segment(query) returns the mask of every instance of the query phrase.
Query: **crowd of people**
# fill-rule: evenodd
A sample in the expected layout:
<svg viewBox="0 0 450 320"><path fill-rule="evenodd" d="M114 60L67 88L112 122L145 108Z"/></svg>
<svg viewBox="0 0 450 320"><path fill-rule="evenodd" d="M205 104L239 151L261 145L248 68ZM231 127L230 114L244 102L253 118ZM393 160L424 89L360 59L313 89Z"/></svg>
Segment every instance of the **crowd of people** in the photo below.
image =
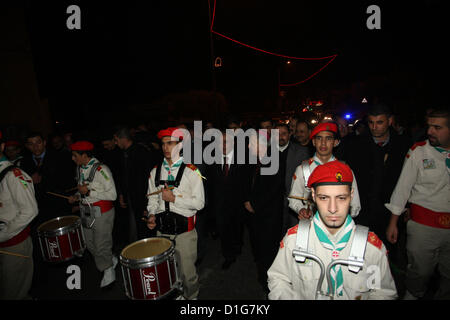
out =
<svg viewBox="0 0 450 320"><path fill-rule="evenodd" d="M439 288L435 294L436 298L450 299L450 117L448 108L428 109L423 128L413 133L398 125L389 106L379 104L369 107L364 119L352 124L339 115L321 121L314 126L300 114L282 122L263 117L250 126L235 116L229 116L223 126L217 126L221 133L219 162L210 164L191 158L186 161L182 147L185 137L176 129L186 129L196 144L197 137L192 123L175 123L158 128L119 126L108 128L97 134L86 132L57 132L46 137L40 132L0 135L0 251L0 278L0 299L27 299L42 266L36 230L44 222L66 215L81 215L88 250L94 258L97 269L104 274L99 287L106 287L114 283L118 256L124 247L139 240L159 236L174 238L183 288L181 299L196 299L200 290L197 269L207 254L206 242L219 238L223 257L222 270L228 270L240 257L247 230L260 284L270 299L315 299L318 291L324 297L340 299L397 299L399 287L405 286L404 299L421 299L428 293L432 276L439 275ZM338 258L348 258L358 245L367 249L360 257L364 263L359 272L337 266L331 269L331 283L319 284L320 270L314 259L330 263ZM257 163L240 163L234 131L256 128L256 136L247 136L245 154L257 156ZM262 160L274 151L278 152L279 166L275 174L262 174L268 164ZM380 269L378 285L369 288L365 285L371 265ZM369 227L361 245L356 238L365 230L361 226ZM216 127L212 122L204 121L202 131ZM33 255L33 259L18 259L12 254ZM270 139L273 128L277 130L277 140ZM209 142L201 140L202 151L207 148ZM275 143L276 149L267 147Z"/></svg>

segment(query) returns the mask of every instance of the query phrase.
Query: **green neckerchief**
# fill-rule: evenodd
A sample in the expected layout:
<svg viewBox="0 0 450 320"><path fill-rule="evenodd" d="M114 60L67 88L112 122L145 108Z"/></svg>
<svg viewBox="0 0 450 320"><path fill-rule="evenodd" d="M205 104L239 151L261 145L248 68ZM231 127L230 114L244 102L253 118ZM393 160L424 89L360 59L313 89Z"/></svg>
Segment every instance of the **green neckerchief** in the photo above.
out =
<svg viewBox="0 0 450 320"><path fill-rule="evenodd" d="M336 243L330 240L327 234L328 232L325 227L323 223L320 219L318 211L316 213L313 219L314 227L317 236L323 247L327 249L331 250L332 259L334 259L334 252L343 250L346 246L351 236L352 231L354 226L354 223L350 215L348 215L344 224L344 229L339 231L340 236ZM343 274L340 265L335 265L331 270L330 274L335 294L342 296L343 294ZM330 288L328 288L328 292L330 292Z"/></svg>
<svg viewBox="0 0 450 320"><path fill-rule="evenodd" d="M174 163L170 167L166 159L163 160L163 165L165 169L168 173L168 181L175 181L175 177L172 175L173 169L180 167L183 161L183 159L182 157Z"/></svg>
<svg viewBox="0 0 450 320"><path fill-rule="evenodd" d="M6 156L3 155L0 159L0 162L8 161L8 158L7 160Z"/></svg>
<svg viewBox="0 0 450 320"><path fill-rule="evenodd" d="M445 162L448 170L450 170L450 160L449 151L446 150L442 148L436 147L434 147L435 149L441 153L443 153L445 157Z"/></svg>
<svg viewBox="0 0 450 320"><path fill-rule="evenodd" d="M89 168L89 167L95 163L95 158L92 158L88 163L86 166L82 165L81 164L81 168L85 170ZM84 174L85 173L81 172L81 182L84 183L85 179Z"/></svg>

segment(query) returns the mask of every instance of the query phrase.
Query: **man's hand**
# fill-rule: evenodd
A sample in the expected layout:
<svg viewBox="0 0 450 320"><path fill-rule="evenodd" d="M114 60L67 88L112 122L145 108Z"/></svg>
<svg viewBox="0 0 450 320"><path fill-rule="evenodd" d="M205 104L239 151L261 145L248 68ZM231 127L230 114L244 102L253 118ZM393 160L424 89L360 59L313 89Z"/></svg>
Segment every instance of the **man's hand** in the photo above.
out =
<svg viewBox="0 0 450 320"><path fill-rule="evenodd" d="M167 184L168 183L166 183L164 188L162 192L162 200L164 201L173 202L171 203L175 202L175 196L172 191L173 190L170 190Z"/></svg>
<svg viewBox="0 0 450 320"><path fill-rule="evenodd" d="M142 220L146 222L147 223L147 227L151 230L153 230L156 226L156 218L154 214L150 214L149 216L147 211L144 211L144 212Z"/></svg>
<svg viewBox="0 0 450 320"><path fill-rule="evenodd" d="M398 229L396 224L389 224L387 229L386 232L386 237L389 242L393 244L395 244L397 241L398 233Z"/></svg>
<svg viewBox="0 0 450 320"><path fill-rule="evenodd" d="M78 190L82 195L86 195L89 191L89 190L86 183L82 184L84 185L78 185Z"/></svg>
<svg viewBox="0 0 450 320"><path fill-rule="evenodd" d="M310 219L310 218L312 215L312 211L309 209L302 208L302 210L301 208L298 214L298 218L299 220L306 219Z"/></svg>
<svg viewBox="0 0 450 320"><path fill-rule="evenodd" d="M77 196L69 196L68 202L71 204L75 203L75 202L79 201L79 197Z"/></svg>
<svg viewBox="0 0 450 320"><path fill-rule="evenodd" d="M37 184L41 183L42 177L39 173L35 172L36 173L32 174L31 179L32 177L33 184Z"/></svg>
<svg viewBox="0 0 450 320"><path fill-rule="evenodd" d="M249 201L248 201L244 203L245 209L250 212L252 213L256 213L255 212Z"/></svg>
<svg viewBox="0 0 450 320"><path fill-rule="evenodd" d="M120 207L124 209L127 208L127 205L125 201L124 202L124 197L121 193L119 196L119 203Z"/></svg>

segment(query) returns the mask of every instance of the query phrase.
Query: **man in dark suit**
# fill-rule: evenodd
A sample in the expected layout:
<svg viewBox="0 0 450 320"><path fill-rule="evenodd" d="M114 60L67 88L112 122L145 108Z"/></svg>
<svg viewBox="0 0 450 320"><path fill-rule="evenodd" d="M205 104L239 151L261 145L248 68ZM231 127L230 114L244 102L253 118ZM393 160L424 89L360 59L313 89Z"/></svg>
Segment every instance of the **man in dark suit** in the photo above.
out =
<svg viewBox="0 0 450 320"><path fill-rule="evenodd" d="M281 175L285 177L284 189L285 199L284 197L283 216L283 225L282 234L285 234L288 229L298 223L297 214L289 208L289 203L287 199L290 193L292 182L292 178L297 167L305 160L309 158L309 152L307 148L299 145L290 141L289 136L289 126L283 123L279 123L274 128L279 130L279 139L278 148L280 152L279 160L280 164Z"/></svg>
<svg viewBox="0 0 450 320"><path fill-rule="evenodd" d="M275 157L271 152L278 152L278 150L269 147L267 141L267 135L261 132L250 137L249 142L249 151L250 155L257 156L258 160L257 165L251 165L249 171L249 185L245 197L244 205L247 211L250 239L254 253L258 272L258 281L262 285L264 290L268 292L267 283L267 271L271 265L278 251L279 243L282 237L283 213L283 206L285 195L285 176L280 169L273 174L263 174L263 170L267 172Z"/></svg>
<svg viewBox="0 0 450 320"><path fill-rule="evenodd" d="M212 164L207 167L207 175L210 200L210 214L214 215L217 230L220 238L222 253L225 260L221 269L228 269L236 260L241 251L241 242L242 218L244 211L244 191L248 183L247 166L244 164L237 164L237 150L233 135L227 134L223 130L222 140L220 143L221 154L220 156L221 162Z"/></svg>
<svg viewBox="0 0 450 320"><path fill-rule="evenodd" d="M151 170L158 161L158 156L143 146L134 142L131 135L129 128L123 126L115 128L114 140L117 145L123 152L122 162L120 171L122 175L119 180L119 203L122 208L127 208L129 213L129 242L133 242L141 239L148 238L156 233L148 229L142 218L147 206L148 200L146 195L148 190L148 178Z"/></svg>
<svg viewBox="0 0 450 320"><path fill-rule="evenodd" d="M71 159L70 153L60 153L48 149L46 140L42 134L37 132L31 132L26 139L26 146L29 152L24 158L21 163L21 167L25 172L31 176L34 186L39 209L39 214L34 222L37 225L53 218L71 213L71 207L65 199L59 198L49 194L46 192L51 192L63 194L69 189L75 185L75 167Z"/></svg>

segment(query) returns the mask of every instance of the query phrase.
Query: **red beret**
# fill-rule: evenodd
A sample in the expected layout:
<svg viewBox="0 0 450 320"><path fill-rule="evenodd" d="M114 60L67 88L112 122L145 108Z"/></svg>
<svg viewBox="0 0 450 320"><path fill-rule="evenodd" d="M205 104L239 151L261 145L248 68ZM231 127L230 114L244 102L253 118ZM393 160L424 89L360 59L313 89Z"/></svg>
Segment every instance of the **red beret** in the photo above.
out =
<svg viewBox="0 0 450 320"><path fill-rule="evenodd" d="M183 138L182 131L181 131L182 129L175 127L169 127L169 128L159 131L157 135L159 140L166 136L173 137L178 139L181 141Z"/></svg>
<svg viewBox="0 0 450 320"><path fill-rule="evenodd" d="M20 146L20 143L17 141L14 140L10 140L5 143L5 147L14 146Z"/></svg>
<svg viewBox="0 0 450 320"><path fill-rule="evenodd" d="M353 181L353 175L351 170L349 166L337 160L326 163L315 168L308 180L308 187L311 188L314 184L325 185L339 185L343 184L347 185L351 185Z"/></svg>
<svg viewBox="0 0 450 320"><path fill-rule="evenodd" d="M311 140L317 133L324 131L328 131L336 133L338 132L338 128L336 124L334 123L328 122L324 122L326 123L321 123L316 126L312 131L310 137Z"/></svg>
<svg viewBox="0 0 450 320"><path fill-rule="evenodd" d="M94 145L91 142L87 141L78 141L74 143L70 146L70 147L72 151L89 151L94 149Z"/></svg>

